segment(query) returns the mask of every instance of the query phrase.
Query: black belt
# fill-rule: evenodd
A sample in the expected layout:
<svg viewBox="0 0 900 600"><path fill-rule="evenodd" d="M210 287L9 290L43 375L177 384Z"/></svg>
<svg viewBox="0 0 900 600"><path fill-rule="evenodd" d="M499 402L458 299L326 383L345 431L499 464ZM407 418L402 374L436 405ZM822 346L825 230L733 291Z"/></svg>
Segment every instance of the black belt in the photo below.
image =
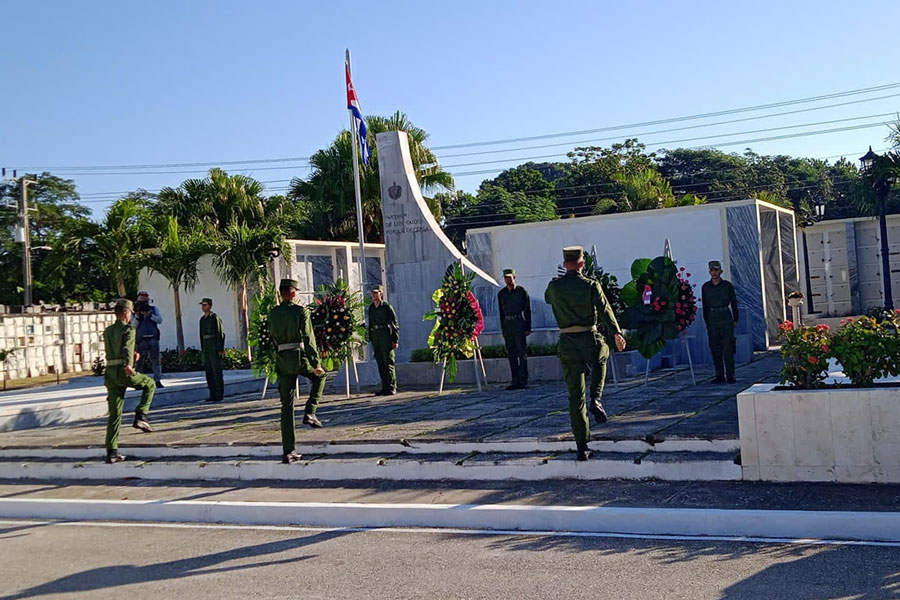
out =
<svg viewBox="0 0 900 600"><path fill-rule="evenodd" d="M376 330L385 329L389 328L389 325L376 325L372 324L374 325L370 325L370 327L372 330Z"/></svg>
<svg viewBox="0 0 900 600"><path fill-rule="evenodd" d="M519 315L510 315L506 316L503 316L504 320L524 320L524 318Z"/></svg>
<svg viewBox="0 0 900 600"><path fill-rule="evenodd" d="M710 312L719 312L730 311L730 307L726 306L727 307L711 307L709 308Z"/></svg>

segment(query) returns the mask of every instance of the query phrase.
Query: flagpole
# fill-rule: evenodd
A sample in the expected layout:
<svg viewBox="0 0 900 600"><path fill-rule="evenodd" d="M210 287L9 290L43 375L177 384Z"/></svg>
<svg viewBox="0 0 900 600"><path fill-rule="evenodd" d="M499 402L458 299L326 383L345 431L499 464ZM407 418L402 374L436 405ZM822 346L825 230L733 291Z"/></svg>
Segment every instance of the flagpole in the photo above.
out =
<svg viewBox="0 0 900 600"><path fill-rule="evenodd" d="M352 111L348 108L351 124L351 136L353 147L352 153L354 178L355 195L359 244L360 266L360 287L364 298L366 294L367 273L364 240L364 231L359 169L358 148L358 134L356 121ZM346 67L348 72L352 75L351 66L351 58L349 49L346 49Z"/></svg>

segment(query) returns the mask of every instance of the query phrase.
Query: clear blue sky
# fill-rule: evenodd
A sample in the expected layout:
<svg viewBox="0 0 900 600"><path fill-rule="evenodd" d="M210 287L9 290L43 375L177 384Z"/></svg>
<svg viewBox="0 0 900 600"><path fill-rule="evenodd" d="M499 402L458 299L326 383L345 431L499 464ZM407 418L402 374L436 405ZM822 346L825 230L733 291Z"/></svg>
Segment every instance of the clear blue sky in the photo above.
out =
<svg viewBox="0 0 900 600"><path fill-rule="evenodd" d="M0 3L4 34L0 39L0 166L39 167L170 163L304 157L327 145L348 122L343 79L344 48L352 50L355 82L365 114L387 114L399 109L429 132L434 146L590 129L762 104L899 82L898 2L654 2L484 1L424 2L174 1L110 2L60 0ZM634 128L614 133L636 135L647 143L900 111L899 97L776 118L658 135L640 135L654 128ZM755 152L820 157L843 154L855 159L870 145L884 148L885 126L823 135L751 144ZM203 167L196 173L101 175L56 171L73 179L98 216L108 204L108 192L178 185L184 178L202 176ZM516 162L456 167L466 163L566 152L567 147L462 157L446 155L507 147L440 150L441 162L457 173L512 167ZM279 192L291 177L308 173L297 165L287 170L241 169ZM670 144L691 146L808 130L878 122L878 118L779 132ZM486 174L458 177L460 188L473 191ZM788 108L797 109L900 92L896 90ZM596 134L524 144L557 143L615 135ZM721 149L743 151L741 144Z"/></svg>

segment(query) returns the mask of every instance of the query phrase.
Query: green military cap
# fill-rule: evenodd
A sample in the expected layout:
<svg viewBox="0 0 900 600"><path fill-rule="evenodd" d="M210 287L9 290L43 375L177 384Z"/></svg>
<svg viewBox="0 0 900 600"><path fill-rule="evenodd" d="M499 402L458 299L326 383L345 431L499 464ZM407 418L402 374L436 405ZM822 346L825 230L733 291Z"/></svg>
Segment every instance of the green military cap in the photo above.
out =
<svg viewBox="0 0 900 600"><path fill-rule="evenodd" d="M279 289L291 289L289 288L298 289L298 282L293 279L281 279Z"/></svg>
<svg viewBox="0 0 900 600"><path fill-rule="evenodd" d="M582 259L584 250L582 246L569 246L563 248L563 257L565 261L577 261Z"/></svg>
<svg viewBox="0 0 900 600"><path fill-rule="evenodd" d="M516 274L515 269L509 268L503 270L503 276L511 276L515 277Z"/></svg>
<svg viewBox="0 0 900 600"><path fill-rule="evenodd" d="M721 270L722 269L720 261L716 260L709 261L708 268L709 269L717 269Z"/></svg>
<svg viewBox="0 0 900 600"><path fill-rule="evenodd" d="M384 286L380 284L376 284L371 288L371 292L384 292Z"/></svg>
<svg viewBox="0 0 900 600"><path fill-rule="evenodd" d="M205 297L203 299L202 297L200 304L207 304L212 305L213 303L211 298Z"/></svg>
<svg viewBox="0 0 900 600"><path fill-rule="evenodd" d="M133 301L126 299L118 299L115 303L115 308L120 308L133 309Z"/></svg>

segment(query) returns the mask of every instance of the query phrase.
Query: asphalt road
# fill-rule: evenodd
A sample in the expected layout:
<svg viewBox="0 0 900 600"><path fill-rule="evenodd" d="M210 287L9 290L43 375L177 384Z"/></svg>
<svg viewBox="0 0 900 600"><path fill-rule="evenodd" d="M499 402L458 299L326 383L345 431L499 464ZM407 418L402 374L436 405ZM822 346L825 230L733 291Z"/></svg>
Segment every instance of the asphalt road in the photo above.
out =
<svg viewBox="0 0 900 600"><path fill-rule="evenodd" d="M123 524L57 524L3 521L0 525L0 600L19 598L161 599L176 598L180 600L274 598L329 599L520 599L525 598L658 599L865 599L900 598L900 548L880 546L779 544L723 541L642 540L563 535L517 535L407 530L374 531Z"/></svg>

